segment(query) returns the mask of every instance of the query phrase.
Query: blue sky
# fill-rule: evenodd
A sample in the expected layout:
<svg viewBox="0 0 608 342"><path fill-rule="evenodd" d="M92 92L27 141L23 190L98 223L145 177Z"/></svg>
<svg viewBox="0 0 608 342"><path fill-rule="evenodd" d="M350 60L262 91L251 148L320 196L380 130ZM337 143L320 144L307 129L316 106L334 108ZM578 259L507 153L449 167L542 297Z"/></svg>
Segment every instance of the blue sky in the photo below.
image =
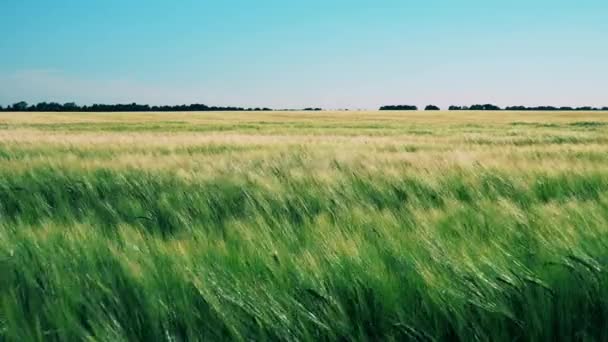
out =
<svg viewBox="0 0 608 342"><path fill-rule="evenodd" d="M608 0L512 0L508 1L476 0L377 1L341 0L276 1L266 0L183 1L71 0L1 0L0 5L0 104L6 105L21 100L90 103L134 102L155 104L204 103L212 105L269 106L276 108L319 106L326 108L374 108L383 104L440 105L482 103L537 105L608 105Z"/></svg>

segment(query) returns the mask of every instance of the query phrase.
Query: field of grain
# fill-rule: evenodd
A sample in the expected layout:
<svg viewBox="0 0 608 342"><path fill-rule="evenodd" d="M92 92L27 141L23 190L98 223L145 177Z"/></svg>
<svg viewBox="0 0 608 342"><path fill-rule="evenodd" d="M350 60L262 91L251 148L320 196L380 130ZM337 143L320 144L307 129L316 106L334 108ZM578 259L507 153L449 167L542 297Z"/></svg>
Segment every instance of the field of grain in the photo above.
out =
<svg viewBox="0 0 608 342"><path fill-rule="evenodd" d="M608 112L254 112L248 113L0 113L0 341L98 340L107 341L257 340L314 341L400 340L428 341L441 340L485 341L540 340L608 340Z"/></svg>

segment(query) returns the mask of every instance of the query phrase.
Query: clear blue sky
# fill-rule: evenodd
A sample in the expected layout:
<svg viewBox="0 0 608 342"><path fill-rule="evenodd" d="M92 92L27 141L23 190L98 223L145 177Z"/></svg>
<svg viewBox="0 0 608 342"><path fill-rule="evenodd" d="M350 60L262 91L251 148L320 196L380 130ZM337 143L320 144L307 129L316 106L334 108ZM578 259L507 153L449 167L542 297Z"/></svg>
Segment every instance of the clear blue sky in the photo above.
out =
<svg viewBox="0 0 608 342"><path fill-rule="evenodd" d="M77 102L81 104L127 102L158 104L199 103L226 105L287 107L320 106L327 108L374 108L382 104L438 105L482 103L537 105L608 105L608 0L430 0L402 1L314 0L301 1L231 0L218 1L102 0L0 0L0 104L6 105L23 99L31 103L40 101Z"/></svg>

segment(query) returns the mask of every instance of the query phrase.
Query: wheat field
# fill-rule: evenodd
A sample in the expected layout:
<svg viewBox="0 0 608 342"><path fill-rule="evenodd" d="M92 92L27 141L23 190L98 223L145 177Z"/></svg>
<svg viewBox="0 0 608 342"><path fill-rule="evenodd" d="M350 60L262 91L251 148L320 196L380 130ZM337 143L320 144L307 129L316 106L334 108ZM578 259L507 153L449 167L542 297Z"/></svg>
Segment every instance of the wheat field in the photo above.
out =
<svg viewBox="0 0 608 342"><path fill-rule="evenodd" d="M0 341L175 341L198 340L365 341L369 340L470 341L608 340L608 112L332 112L129 113L0 113Z"/></svg>

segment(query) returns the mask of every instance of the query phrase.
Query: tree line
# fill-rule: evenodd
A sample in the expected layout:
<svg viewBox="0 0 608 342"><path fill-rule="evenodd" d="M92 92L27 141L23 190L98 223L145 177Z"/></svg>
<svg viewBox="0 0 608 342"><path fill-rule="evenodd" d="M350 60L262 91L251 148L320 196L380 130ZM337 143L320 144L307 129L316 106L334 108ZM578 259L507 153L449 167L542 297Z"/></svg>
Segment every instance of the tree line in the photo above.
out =
<svg viewBox="0 0 608 342"><path fill-rule="evenodd" d="M70 102L62 104L54 102L42 102L30 105L25 100L5 107L0 105L0 111L11 112L177 112L200 111L271 111L271 108L263 107L248 108L231 106L208 106L204 104L174 105L151 106L146 104L139 104L135 103L127 104L94 104L89 106L85 105L81 106L73 102ZM574 107L537 106L533 107L521 106L508 106L503 109L498 106L491 104L477 104L469 106L448 106L449 111L498 111L502 110L509 111L608 111L608 107L594 107L590 106ZM414 105L387 105L379 107L379 110L384 111L390 110L395 111L417 111L418 107ZM322 111L322 108L317 108L310 107L302 109L281 109L286 110ZM441 109L438 106L432 105L428 105L423 109L426 111L436 111Z"/></svg>
<svg viewBox="0 0 608 342"><path fill-rule="evenodd" d="M491 104L476 104L469 106L449 106L447 110L454 111L502 111L500 110L509 111L608 111L608 107L594 107L590 106L576 107L561 106L563 107L547 106L536 106L532 107L520 106L508 106L504 108ZM382 111L387 110L405 110L414 111L418 110L418 106L408 105L389 105L378 108ZM432 105L428 105L423 109L426 111L431 111L440 110L439 106Z"/></svg>
<svg viewBox="0 0 608 342"><path fill-rule="evenodd" d="M73 102L66 103L62 104L54 102L43 102L33 105L29 105L26 101L22 101L6 107L0 106L0 111L21 112L114 112L173 112L196 111L269 111L273 109L262 107L248 108L228 106L224 107L220 106L209 106L202 104L178 105L171 106L167 105L159 106L152 106L145 104L139 104L135 103L127 104L97 104L80 106Z"/></svg>

